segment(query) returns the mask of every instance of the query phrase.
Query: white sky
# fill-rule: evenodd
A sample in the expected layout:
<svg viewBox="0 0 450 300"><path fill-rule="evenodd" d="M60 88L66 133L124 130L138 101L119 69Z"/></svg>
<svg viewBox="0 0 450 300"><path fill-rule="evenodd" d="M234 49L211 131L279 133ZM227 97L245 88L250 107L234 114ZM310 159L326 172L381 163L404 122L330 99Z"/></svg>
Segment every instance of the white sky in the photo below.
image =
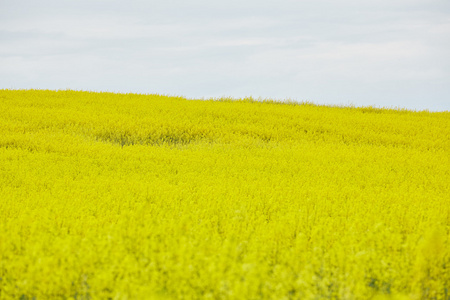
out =
<svg viewBox="0 0 450 300"><path fill-rule="evenodd" d="M0 88L15 89L66 89L121 92L154 93L200 98L228 96L237 98L247 96L315 102L321 104L353 104L358 106L397 107L421 110L426 109L434 111L450 110L450 0L313 0L309 1L295 0L229 0L225 1L175 0L120 1L92 0L0 0Z"/></svg>

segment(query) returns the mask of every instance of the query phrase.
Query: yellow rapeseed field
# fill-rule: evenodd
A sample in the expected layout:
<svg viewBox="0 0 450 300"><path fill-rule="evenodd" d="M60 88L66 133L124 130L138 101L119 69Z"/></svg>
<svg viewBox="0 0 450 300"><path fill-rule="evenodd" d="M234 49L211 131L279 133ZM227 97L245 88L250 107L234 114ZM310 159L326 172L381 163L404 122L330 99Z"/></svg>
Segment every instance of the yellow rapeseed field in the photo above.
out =
<svg viewBox="0 0 450 300"><path fill-rule="evenodd" d="M0 90L0 299L450 299L450 113L391 109L335 107L244 99L188 100L181 97L65 91L21 90Z"/></svg>

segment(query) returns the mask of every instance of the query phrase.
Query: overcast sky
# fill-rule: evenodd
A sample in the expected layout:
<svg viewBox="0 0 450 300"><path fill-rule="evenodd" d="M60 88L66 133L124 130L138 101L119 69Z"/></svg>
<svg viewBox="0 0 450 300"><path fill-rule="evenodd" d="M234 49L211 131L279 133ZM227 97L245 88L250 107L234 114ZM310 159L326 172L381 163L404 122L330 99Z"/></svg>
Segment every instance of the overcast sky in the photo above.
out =
<svg viewBox="0 0 450 300"><path fill-rule="evenodd" d="M0 88L15 89L66 89L121 92L154 93L199 98L230 96L235 98L249 96L282 100L287 99L325 104L351 104L359 106L396 107L420 110L427 109L434 111L450 110L450 0L444 0L295 0L228 0L224 1L176 0L119 1L83 0L0 0Z"/></svg>

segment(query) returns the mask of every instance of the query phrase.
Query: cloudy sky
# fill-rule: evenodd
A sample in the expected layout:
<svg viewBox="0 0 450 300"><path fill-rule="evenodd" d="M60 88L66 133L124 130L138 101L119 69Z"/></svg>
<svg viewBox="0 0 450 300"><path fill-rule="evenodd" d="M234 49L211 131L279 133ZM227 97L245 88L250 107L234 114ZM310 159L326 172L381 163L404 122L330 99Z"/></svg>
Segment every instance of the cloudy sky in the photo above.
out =
<svg viewBox="0 0 450 300"><path fill-rule="evenodd" d="M0 89L66 89L121 92L154 93L199 98L230 96L235 98L249 96L282 100L287 99L325 104L351 104L359 106L396 107L420 110L427 109L434 111L450 110L450 0L279 0L275 1L261 0L145 0L118 1L112 0L0 0Z"/></svg>

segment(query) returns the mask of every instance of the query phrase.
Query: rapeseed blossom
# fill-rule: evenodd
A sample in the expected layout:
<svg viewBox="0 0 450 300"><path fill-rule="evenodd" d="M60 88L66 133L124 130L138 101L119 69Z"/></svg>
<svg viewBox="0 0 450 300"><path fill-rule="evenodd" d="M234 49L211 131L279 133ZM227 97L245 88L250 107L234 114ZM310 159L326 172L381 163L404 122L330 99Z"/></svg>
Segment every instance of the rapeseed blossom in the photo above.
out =
<svg viewBox="0 0 450 300"><path fill-rule="evenodd" d="M375 108L335 107L243 99L188 100L181 97L64 91L20 90L0 90L0 299L422 299L450 299L450 113Z"/></svg>

